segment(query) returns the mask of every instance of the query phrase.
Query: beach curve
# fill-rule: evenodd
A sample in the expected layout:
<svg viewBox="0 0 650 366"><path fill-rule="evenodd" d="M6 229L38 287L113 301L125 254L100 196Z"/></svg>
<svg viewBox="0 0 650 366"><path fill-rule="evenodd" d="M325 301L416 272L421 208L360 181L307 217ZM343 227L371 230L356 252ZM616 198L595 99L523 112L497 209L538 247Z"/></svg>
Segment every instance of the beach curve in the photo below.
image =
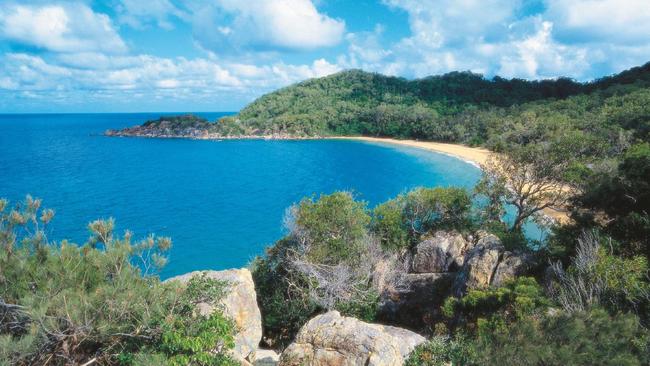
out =
<svg viewBox="0 0 650 366"><path fill-rule="evenodd" d="M391 138L358 136L339 136L328 138L333 139L352 140L395 145L418 148L455 157L479 168L485 163L493 152L485 148L473 147L457 144L405 139L404 140ZM560 223L566 223L570 221L567 211L550 208L543 209L543 214Z"/></svg>

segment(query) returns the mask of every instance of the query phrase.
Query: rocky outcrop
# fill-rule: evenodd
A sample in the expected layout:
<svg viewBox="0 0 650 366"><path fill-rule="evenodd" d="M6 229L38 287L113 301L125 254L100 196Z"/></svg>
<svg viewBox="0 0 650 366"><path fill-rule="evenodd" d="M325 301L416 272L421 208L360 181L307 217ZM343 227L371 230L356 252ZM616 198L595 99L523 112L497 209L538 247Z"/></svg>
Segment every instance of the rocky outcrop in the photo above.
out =
<svg viewBox="0 0 650 366"><path fill-rule="evenodd" d="M279 355L275 351L271 350L264 349L260 349L256 351L253 364L255 366L276 366L279 362Z"/></svg>
<svg viewBox="0 0 650 366"><path fill-rule="evenodd" d="M502 286L508 281L518 276L523 274L531 268L532 264L532 256L526 253L514 252L506 251L500 240L494 235L483 232L478 234L479 238L477 243L471 251L469 251L465 258L465 263L462 269L457 275L454 286L454 293L458 296L470 289L483 289L489 286Z"/></svg>
<svg viewBox="0 0 650 366"><path fill-rule="evenodd" d="M500 240L495 235L484 233L480 233L478 242L467 255L462 270L458 273L454 287L454 291L457 296L464 293L469 289L483 289L489 286L502 254L505 250Z"/></svg>
<svg viewBox="0 0 650 366"><path fill-rule="evenodd" d="M414 273L435 273L452 272L456 271L462 267L464 263L464 256L470 245L461 234L439 231L432 237L421 242L416 246L411 265L411 271Z"/></svg>
<svg viewBox="0 0 650 366"><path fill-rule="evenodd" d="M439 318L439 310L444 300L449 294L456 273L421 273L419 274L405 274L402 278L402 283L400 287L382 293L380 299L380 309L379 318L383 321L393 324L397 324L415 329L430 327L434 325L435 319Z"/></svg>
<svg viewBox="0 0 650 366"><path fill-rule="evenodd" d="M397 366L402 365L410 352L418 345L424 342L425 338L413 332L400 328L376 324L366 323L353 318L343 317L336 311L331 311L325 314L314 317L300 329L295 341L281 354L279 366L301 366L316 365L339 366Z"/></svg>
<svg viewBox="0 0 650 366"><path fill-rule="evenodd" d="M253 361L255 353L262 337L262 327L261 314L258 307L255 289L251 274L248 269L233 269L220 271L196 271L172 278L166 281L178 281L186 284L192 277L204 274L209 278L228 283L229 287L224 296L219 302L199 303L198 308L202 315L210 315L218 306L223 309L225 315L233 320L237 328L237 332L235 336L235 346L233 353L238 358Z"/></svg>
<svg viewBox="0 0 650 366"><path fill-rule="evenodd" d="M532 262L531 256L525 253L514 253L506 251L504 252L491 280L491 286L502 286L508 281L513 279L518 276L526 273L530 269Z"/></svg>
<svg viewBox="0 0 650 366"><path fill-rule="evenodd" d="M372 275L375 282L381 285L375 287L381 289L379 319L384 322L416 329L431 328L441 318L440 308L445 298L450 295L461 296L470 289L482 289L492 286L502 286L508 281L527 272L532 266L532 256L524 252L507 252L499 238L482 230L467 238L457 233L444 231L440 231L421 242L414 248L411 257L406 259L400 273L394 273L398 268L387 263L379 263L378 268L383 269Z"/></svg>
<svg viewBox="0 0 650 366"><path fill-rule="evenodd" d="M456 281L454 285L454 291L455 295L459 296L465 293L469 289L483 289L489 286L500 259L505 249L498 238L492 234L480 233L478 242L467 254L463 267L456 277Z"/></svg>

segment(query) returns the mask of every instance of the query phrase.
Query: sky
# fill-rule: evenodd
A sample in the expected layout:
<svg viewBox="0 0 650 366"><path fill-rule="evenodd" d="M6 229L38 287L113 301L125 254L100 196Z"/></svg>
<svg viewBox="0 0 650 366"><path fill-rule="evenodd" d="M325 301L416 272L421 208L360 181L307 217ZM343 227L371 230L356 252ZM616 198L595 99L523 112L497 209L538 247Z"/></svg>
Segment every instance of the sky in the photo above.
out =
<svg viewBox="0 0 650 366"><path fill-rule="evenodd" d="M236 111L263 94L305 79L324 76L346 69L357 68L411 79L466 69L490 77L497 75L510 78L538 79L565 76L584 81L612 74L650 61L650 0L252 0L126 0L26 1L0 0L0 113Z"/></svg>

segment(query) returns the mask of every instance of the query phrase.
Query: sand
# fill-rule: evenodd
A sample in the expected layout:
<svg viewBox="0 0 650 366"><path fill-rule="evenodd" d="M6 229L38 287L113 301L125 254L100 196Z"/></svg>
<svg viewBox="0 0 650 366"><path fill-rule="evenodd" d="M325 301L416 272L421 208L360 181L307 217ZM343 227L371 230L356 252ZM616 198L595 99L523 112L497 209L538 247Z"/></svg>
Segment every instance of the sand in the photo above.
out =
<svg viewBox="0 0 650 366"><path fill-rule="evenodd" d="M484 164L491 153L489 150L483 148L469 147L464 145L424 141L412 140L401 140L389 138L361 137L352 136L354 137L333 137L336 139L341 139L356 140L379 143L384 143L419 148L431 151L447 154L453 156L477 166Z"/></svg>

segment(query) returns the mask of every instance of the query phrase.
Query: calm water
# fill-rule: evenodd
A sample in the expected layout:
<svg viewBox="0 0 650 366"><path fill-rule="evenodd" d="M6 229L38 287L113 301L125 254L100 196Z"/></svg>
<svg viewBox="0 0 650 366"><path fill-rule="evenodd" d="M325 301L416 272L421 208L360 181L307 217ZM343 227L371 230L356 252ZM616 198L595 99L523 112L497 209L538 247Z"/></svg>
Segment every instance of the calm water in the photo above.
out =
<svg viewBox="0 0 650 366"><path fill-rule="evenodd" d="M282 220L285 209L305 196L342 190L351 190L372 206L416 186L473 186L481 175L478 169L455 158L414 149L348 141L200 141L173 139L108 138L100 135L105 129L132 126L161 114L141 114L0 115L0 195L13 201L22 200L27 193L43 199L44 206L55 209L56 215L49 229L49 238L58 240L66 238L82 244L88 236L87 222L99 218L114 217L119 232L129 228L137 239L152 233L172 237L174 245L163 277L199 269L219 269L244 266L267 246L283 235ZM200 115L212 120L225 113L204 113Z"/></svg>

